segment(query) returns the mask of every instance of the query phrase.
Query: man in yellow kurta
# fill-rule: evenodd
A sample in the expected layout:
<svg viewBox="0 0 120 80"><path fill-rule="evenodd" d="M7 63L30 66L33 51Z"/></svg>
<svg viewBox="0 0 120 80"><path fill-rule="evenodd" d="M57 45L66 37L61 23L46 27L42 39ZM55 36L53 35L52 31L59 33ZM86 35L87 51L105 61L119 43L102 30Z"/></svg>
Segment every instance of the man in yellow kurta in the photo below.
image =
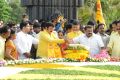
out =
<svg viewBox="0 0 120 80"><path fill-rule="evenodd" d="M117 24L117 32L113 35L111 35L110 40L108 46L109 51L111 51L111 56L114 57L120 57L120 20Z"/></svg>
<svg viewBox="0 0 120 80"><path fill-rule="evenodd" d="M111 56L116 57L120 57L120 34L118 33L115 34L110 37L110 40L108 46L110 48L111 52Z"/></svg>
<svg viewBox="0 0 120 80"><path fill-rule="evenodd" d="M73 23L72 27L72 31L71 32L67 34L67 38L72 39L76 37L82 35L80 34L84 34L80 31L80 25L78 21L77 20L73 20L72 25Z"/></svg>
<svg viewBox="0 0 120 80"><path fill-rule="evenodd" d="M55 58L53 57L57 58L60 58L61 56L61 51L58 45L56 44L59 43L63 43L64 41L64 39L58 39L53 32L54 27L51 23L47 23L46 22L47 26L46 25L47 29L43 31L40 32L39 37L39 42L37 52L37 57L45 57L50 58L48 57Z"/></svg>
<svg viewBox="0 0 120 80"><path fill-rule="evenodd" d="M77 31L75 31L73 31L67 34L67 38L72 39L81 35L82 34L84 34L80 31L75 32Z"/></svg>

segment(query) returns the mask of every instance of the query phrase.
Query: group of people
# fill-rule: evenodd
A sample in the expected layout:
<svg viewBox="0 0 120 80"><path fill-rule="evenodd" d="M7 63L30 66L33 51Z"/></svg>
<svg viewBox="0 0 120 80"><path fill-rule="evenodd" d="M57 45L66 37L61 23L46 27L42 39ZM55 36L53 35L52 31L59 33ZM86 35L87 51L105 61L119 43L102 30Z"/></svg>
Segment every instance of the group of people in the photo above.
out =
<svg viewBox="0 0 120 80"><path fill-rule="evenodd" d="M109 29L107 30L105 30L105 24L101 23L100 22L97 26L93 23L95 22L89 21L88 24L85 26L81 26L79 20L74 19L69 21L67 21L60 16L55 17L57 18L52 18L49 22L42 20L41 21L35 20L33 22L29 21L28 16L27 18L25 14L23 17L23 19L18 27L13 23L9 23L0 27L0 59L13 60L31 58L35 59L38 58L61 58L67 53L64 53L65 48L66 49L65 45L66 46L69 44L81 44L86 46L90 48L89 49L90 57L94 57L95 54L99 54L102 49L106 50L111 56L116 57L120 57L120 47L119 43L120 37L120 21L116 21L112 22Z"/></svg>

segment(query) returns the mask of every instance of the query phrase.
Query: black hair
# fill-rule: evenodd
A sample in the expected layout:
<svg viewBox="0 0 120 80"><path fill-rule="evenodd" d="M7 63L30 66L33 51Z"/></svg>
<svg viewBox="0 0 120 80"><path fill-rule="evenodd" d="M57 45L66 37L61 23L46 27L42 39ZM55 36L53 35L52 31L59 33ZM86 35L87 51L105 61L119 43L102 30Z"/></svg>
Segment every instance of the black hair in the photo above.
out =
<svg viewBox="0 0 120 80"><path fill-rule="evenodd" d="M6 40L6 42L10 39L13 34L16 34L16 31L11 29L11 31L10 35Z"/></svg>
<svg viewBox="0 0 120 80"><path fill-rule="evenodd" d="M109 27L109 29L112 29L112 24L110 24Z"/></svg>
<svg viewBox="0 0 120 80"><path fill-rule="evenodd" d="M54 27L54 25L50 22L46 22L46 28L49 28L50 26Z"/></svg>
<svg viewBox="0 0 120 80"><path fill-rule="evenodd" d="M38 23L46 22L44 21L46 20L42 19L37 20L40 22Z"/></svg>
<svg viewBox="0 0 120 80"><path fill-rule="evenodd" d="M86 25L84 29L85 30L87 30L89 28L94 28L90 25Z"/></svg>
<svg viewBox="0 0 120 80"><path fill-rule="evenodd" d="M90 21L86 24L89 25L95 26L94 25L96 24L92 21Z"/></svg>
<svg viewBox="0 0 120 80"><path fill-rule="evenodd" d="M74 25L80 25L80 21L75 19L73 19L73 21L72 19L70 23L72 23Z"/></svg>
<svg viewBox="0 0 120 80"><path fill-rule="evenodd" d="M23 27L24 27L28 26L26 25L30 23L28 21L24 21L20 23L20 28L22 31Z"/></svg>
<svg viewBox="0 0 120 80"><path fill-rule="evenodd" d="M98 28L103 25L105 26L105 24L101 23L99 25L98 23Z"/></svg>
<svg viewBox="0 0 120 80"><path fill-rule="evenodd" d="M63 32L64 31L60 30L56 33L58 33L62 32L63 34Z"/></svg>
<svg viewBox="0 0 120 80"><path fill-rule="evenodd" d="M43 31L46 27L46 22L44 20L41 24L41 31Z"/></svg>
<svg viewBox="0 0 120 80"><path fill-rule="evenodd" d="M35 22L33 25L33 28L37 28L41 27L40 23L39 22Z"/></svg>
<svg viewBox="0 0 120 80"><path fill-rule="evenodd" d="M113 26L112 28L112 24L113 23L109 24L109 29L106 30L106 33L109 35L111 35L112 30Z"/></svg>
<svg viewBox="0 0 120 80"><path fill-rule="evenodd" d="M71 19L69 22L69 23L73 23L74 19Z"/></svg>
<svg viewBox="0 0 120 80"><path fill-rule="evenodd" d="M118 22L117 20L117 24L120 23L120 19Z"/></svg>
<svg viewBox="0 0 120 80"><path fill-rule="evenodd" d="M9 29L10 31L10 27L6 25L1 28L0 29L0 34L2 34L8 32Z"/></svg>
<svg viewBox="0 0 120 80"><path fill-rule="evenodd" d="M57 32L59 35L60 32L63 33L64 36L64 31L60 30Z"/></svg>
<svg viewBox="0 0 120 80"><path fill-rule="evenodd" d="M116 20L111 23L117 25L117 22L119 21Z"/></svg>
<svg viewBox="0 0 120 80"><path fill-rule="evenodd" d="M65 30L72 29L72 25L73 24L69 23L65 26Z"/></svg>
<svg viewBox="0 0 120 80"><path fill-rule="evenodd" d="M33 22L31 21L26 21L30 24L28 25L33 25Z"/></svg>
<svg viewBox="0 0 120 80"><path fill-rule="evenodd" d="M11 28L16 25L15 23L11 21L12 22L8 22L7 25L8 26Z"/></svg>
<svg viewBox="0 0 120 80"><path fill-rule="evenodd" d="M15 34L16 32L16 31L11 29L11 34Z"/></svg>

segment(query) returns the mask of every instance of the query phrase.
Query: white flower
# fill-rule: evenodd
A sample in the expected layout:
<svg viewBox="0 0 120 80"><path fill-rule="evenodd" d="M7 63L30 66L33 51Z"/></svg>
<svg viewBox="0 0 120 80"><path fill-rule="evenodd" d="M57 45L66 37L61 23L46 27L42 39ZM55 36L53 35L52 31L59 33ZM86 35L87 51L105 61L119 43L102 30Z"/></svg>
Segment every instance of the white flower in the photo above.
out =
<svg viewBox="0 0 120 80"><path fill-rule="evenodd" d="M108 59L105 59L102 61L107 62L108 62Z"/></svg>
<svg viewBox="0 0 120 80"><path fill-rule="evenodd" d="M8 64L7 61L4 65L5 66L9 65Z"/></svg>

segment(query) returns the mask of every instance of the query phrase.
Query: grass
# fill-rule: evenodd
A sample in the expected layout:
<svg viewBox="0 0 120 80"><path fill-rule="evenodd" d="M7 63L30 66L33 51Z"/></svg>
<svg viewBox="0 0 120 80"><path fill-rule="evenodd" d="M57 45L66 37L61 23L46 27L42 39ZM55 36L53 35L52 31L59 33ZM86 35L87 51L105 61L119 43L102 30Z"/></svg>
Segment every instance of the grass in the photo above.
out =
<svg viewBox="0 0 120 80"><path fill-rule="evenodd" d="M109 70L116 71L120 71L120 66L117 66L113 65L115 66L111 65L103 65L99 66L84 66L90 68L94 68L104 70Z"/></svg>
<svg viewBox="0 0 120 80"><path fill-rule="evenodd" d="M42 70L36 69L38 70L31 70L23 72L20 73L25 74L48 74L61 75L82 75L93 76L97 76L108 77L112 77L110 76L115 77L119 77L120 79L120 75L114 74L109 74L103 73L105 74L101 73L103 74L99 73L96 73L84 71L71 70L67 70L55 69L46 69Z"/></svg>
<svg viewBox="0 0 120 80"><path fill-rule="evenodd" d="M59 68L55 68L51 69L53 68L46 69L48 68L32 69L34 70L23 71L19 73L12 76L7 77L6 79L12 80L16 79L17 80L17 79L24 80L30 80L28 79L33 80L120 80L120 66L104 65L106 66L89 66L75 67L71 67ZM19 79L18 77L19 75Z"/></svg>
<svg viewBox="0 0 120 80"><path fill-rule="evenodd" d="M112 77L110 76L115 77L116 77L120 78L120 75L111 73L109 74L103 73L99 73L95 72L97 73L93 72L86 71L80 70L71 70L57 69L36 69L38 70L34 70L24 71L19 74L48 74L61 75L80 75L93 76L97 76L108 77ZM87 68L91 67L89 68L96 68L102 70L110 70L110 71L112 70L116 71L120 71L120 66L112 66L108 65L110 66L86 66Z"/></svg>

